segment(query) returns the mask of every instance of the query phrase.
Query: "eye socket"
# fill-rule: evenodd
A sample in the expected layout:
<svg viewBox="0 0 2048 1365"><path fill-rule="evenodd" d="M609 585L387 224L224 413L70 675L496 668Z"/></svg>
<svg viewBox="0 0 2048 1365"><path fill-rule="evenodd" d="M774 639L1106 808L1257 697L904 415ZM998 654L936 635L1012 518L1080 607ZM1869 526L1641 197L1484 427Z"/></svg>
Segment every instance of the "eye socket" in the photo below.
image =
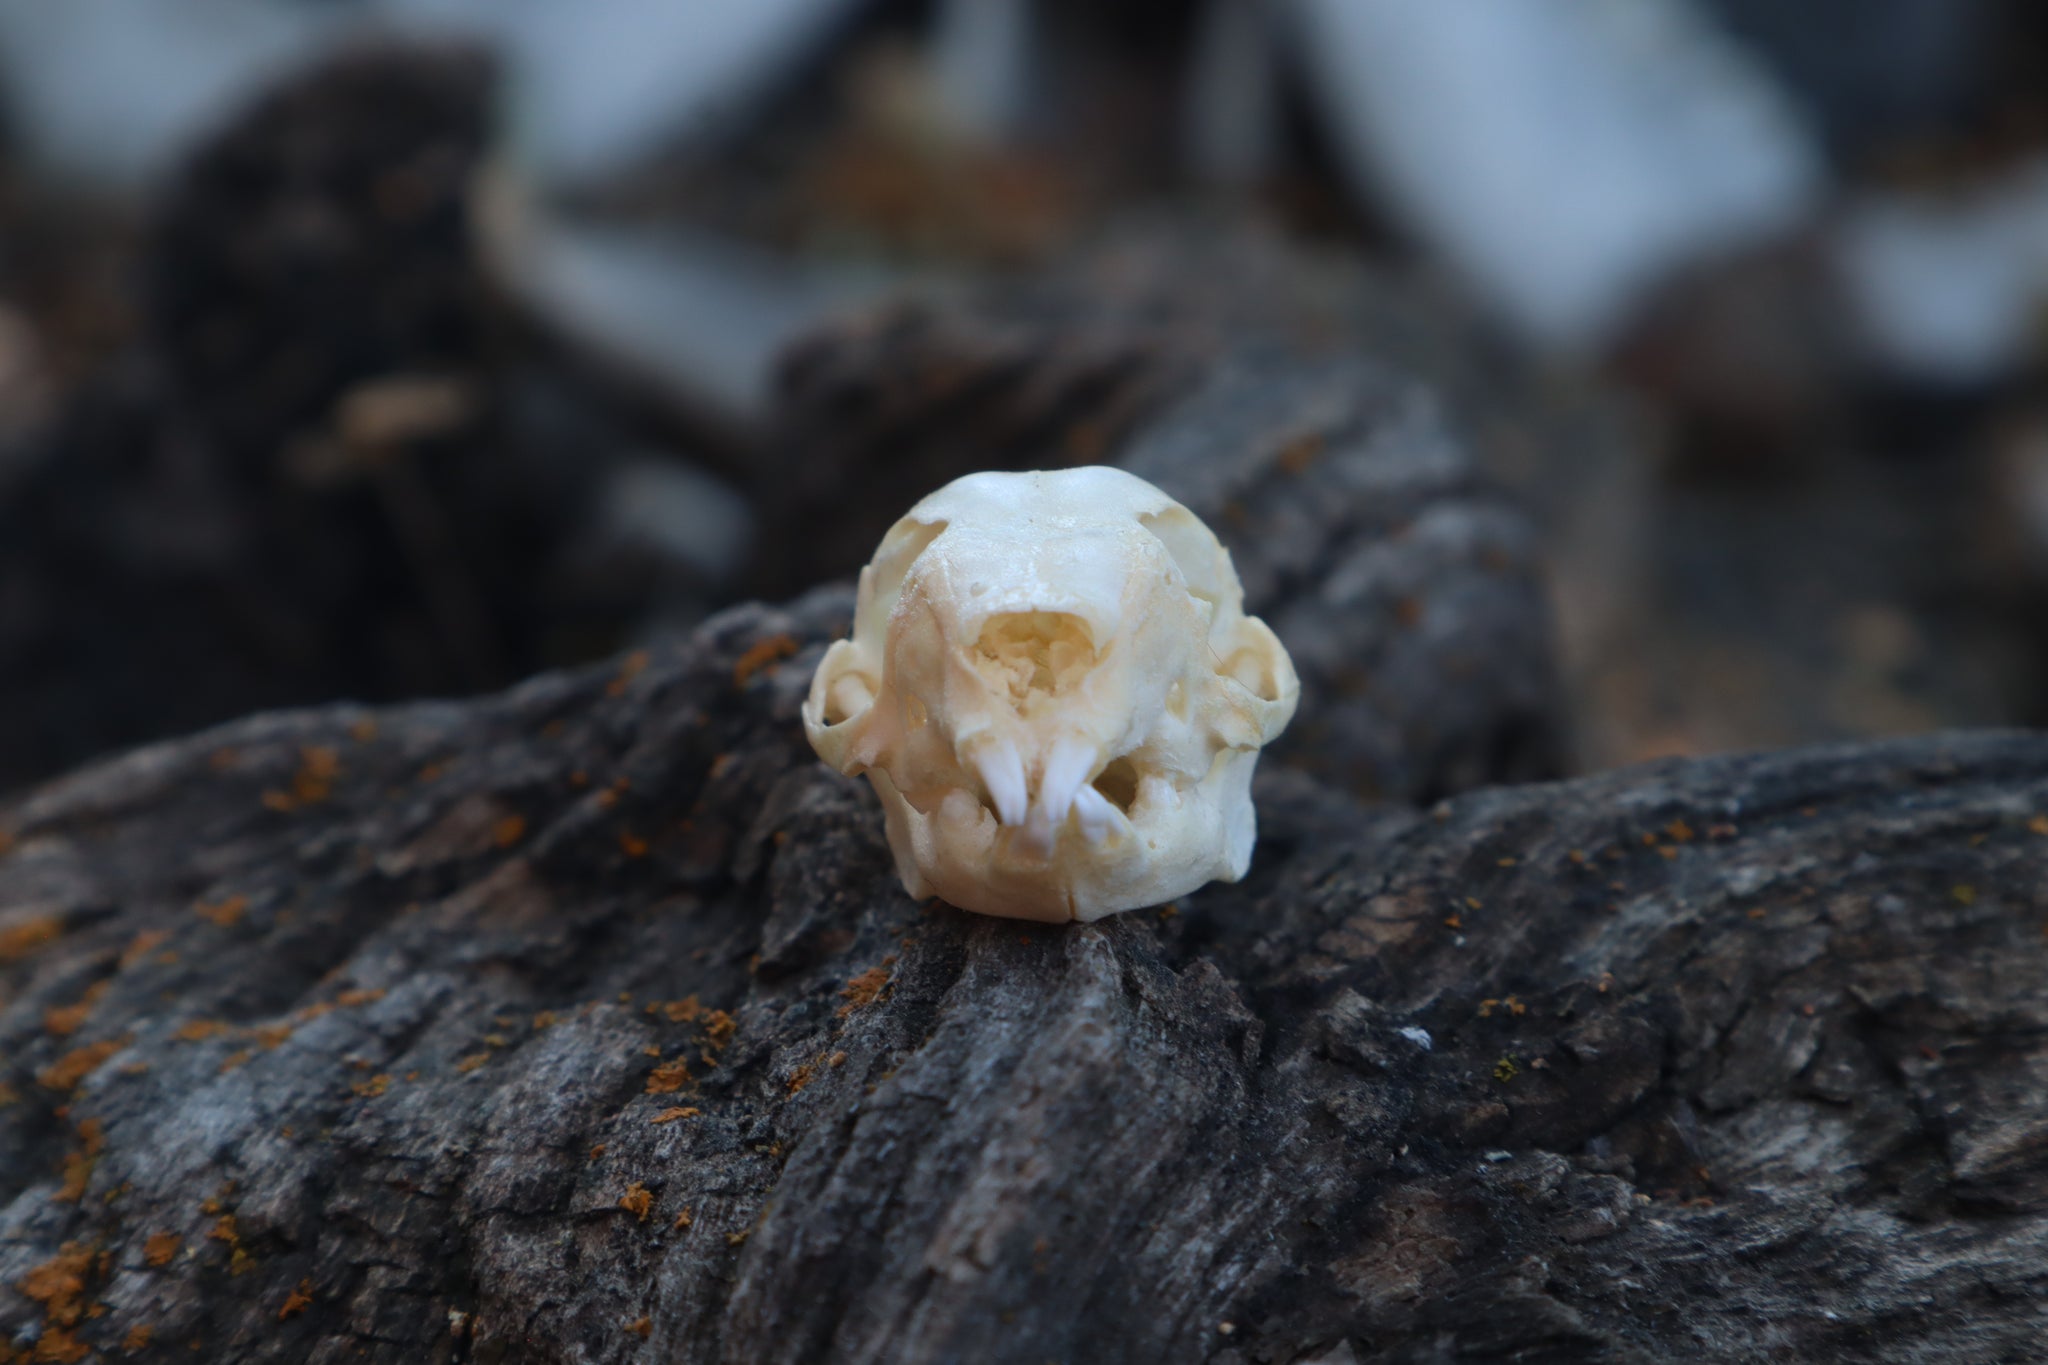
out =
<svg viewBox="0 0 2048 1365"><path fill-rule="evenodd" d="M912 564L948 528L945 521L922 522L906 517L897 522L885 537L868 569L863 572L863 604L857 613L853 634L858 639L880 639L886 632L886 624L897 603Z"/></svg>
<svg viewBox="0 0 2048 1365"><path fill-rule="evenodd" d="M1217 604L1223 601L1234 585L1234 576L1230 570L1227 553L1208 527L1186 509L1177 506L1162 512L1143 515L1138 519L1164 546L1180 572L1190 595L1200 601Z"/></svg>

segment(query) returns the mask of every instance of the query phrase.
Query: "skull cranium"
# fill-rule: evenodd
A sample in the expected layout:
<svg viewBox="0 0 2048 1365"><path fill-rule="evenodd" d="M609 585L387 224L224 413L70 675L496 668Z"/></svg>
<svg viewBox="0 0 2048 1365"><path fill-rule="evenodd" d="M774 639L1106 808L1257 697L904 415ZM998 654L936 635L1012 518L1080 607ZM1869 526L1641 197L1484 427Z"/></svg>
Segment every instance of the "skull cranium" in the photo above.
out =
<svg viewBox="0 0 2048 1365"><path fill-rule="evenodd" d="M1142 479L1109 467L970 475L927 497L889 531L861 578L852 638L833 644L816 672L802 715L816 752L845 774L867 773L884 806L889 840L906 890L986 914L1051 921L1085 920L1178 897L1210 880L1242 877L1256 836L1249 784L1259 748L1278 734L1294 712L1300 686L1283 646L1263 623L1242 613L1242 591L1223 546L1191 512Z"/></svg>

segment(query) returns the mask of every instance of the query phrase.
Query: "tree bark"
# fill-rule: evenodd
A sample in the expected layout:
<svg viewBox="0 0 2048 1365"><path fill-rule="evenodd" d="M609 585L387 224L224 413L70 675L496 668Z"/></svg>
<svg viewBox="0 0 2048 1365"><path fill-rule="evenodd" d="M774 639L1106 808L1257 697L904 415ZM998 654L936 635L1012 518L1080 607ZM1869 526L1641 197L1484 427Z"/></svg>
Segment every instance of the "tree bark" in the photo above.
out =
<svg viewBox="0 0 2048 1365"><path fill-rule="evenodd" d="M1364 806L1276 763L1260 783L1263 842L1248 880L1092 926L1027 926L910 902L895 885L871 795L813 761L795 716L810 668L850 606L842 589L719 616L691 639L480 701L268 715L90 767L0 810L0 1081L0 1339L24 1358L255 1361L2029 1360L2048 1331L2048 737L1997 733L1660 765L1565 783L1485 790L1428 810Z"/></svg>

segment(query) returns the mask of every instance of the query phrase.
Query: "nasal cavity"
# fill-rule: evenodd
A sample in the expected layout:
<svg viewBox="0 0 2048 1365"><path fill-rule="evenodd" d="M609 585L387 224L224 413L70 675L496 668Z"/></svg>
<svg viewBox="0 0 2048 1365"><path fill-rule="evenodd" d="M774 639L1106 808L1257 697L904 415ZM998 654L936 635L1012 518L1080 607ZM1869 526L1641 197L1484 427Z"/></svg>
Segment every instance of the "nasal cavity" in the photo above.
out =
<svg viewBox="0 0 2048 1365"><path fill-rule="evenodd" d="M1016 709L1027 712L1074 691L1098 661L1091 633L1080 617L1063 612L1019 612L995 614L986 621L971 658L994 692L1006 696Z"/></svg>

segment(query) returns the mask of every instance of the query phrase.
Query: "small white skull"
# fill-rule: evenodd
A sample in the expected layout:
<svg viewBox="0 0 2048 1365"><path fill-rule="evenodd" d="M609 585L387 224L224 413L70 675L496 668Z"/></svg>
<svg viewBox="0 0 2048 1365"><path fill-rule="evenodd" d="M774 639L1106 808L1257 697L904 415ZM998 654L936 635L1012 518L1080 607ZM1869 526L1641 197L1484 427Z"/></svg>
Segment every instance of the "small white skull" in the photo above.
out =
<svg viewBox="0 0 2048 1365"><path fill-rule="evenodd" d="M802 713L811 743L824 760L846 774L867 773L885 808L888 837L905 890L986 914L1047 921L1087 920L1176 898L1211 880L1242 877L1256 838L1250 783L1259 748L1277 736L1294 713L1300 685L1284 648L1261 620L1243 615L1241 587L1225 550L1198 517L1147 482L1113 467L967 475L924 499L888 532L861 578L852 638L832 644L816 672Z"/></svg>

